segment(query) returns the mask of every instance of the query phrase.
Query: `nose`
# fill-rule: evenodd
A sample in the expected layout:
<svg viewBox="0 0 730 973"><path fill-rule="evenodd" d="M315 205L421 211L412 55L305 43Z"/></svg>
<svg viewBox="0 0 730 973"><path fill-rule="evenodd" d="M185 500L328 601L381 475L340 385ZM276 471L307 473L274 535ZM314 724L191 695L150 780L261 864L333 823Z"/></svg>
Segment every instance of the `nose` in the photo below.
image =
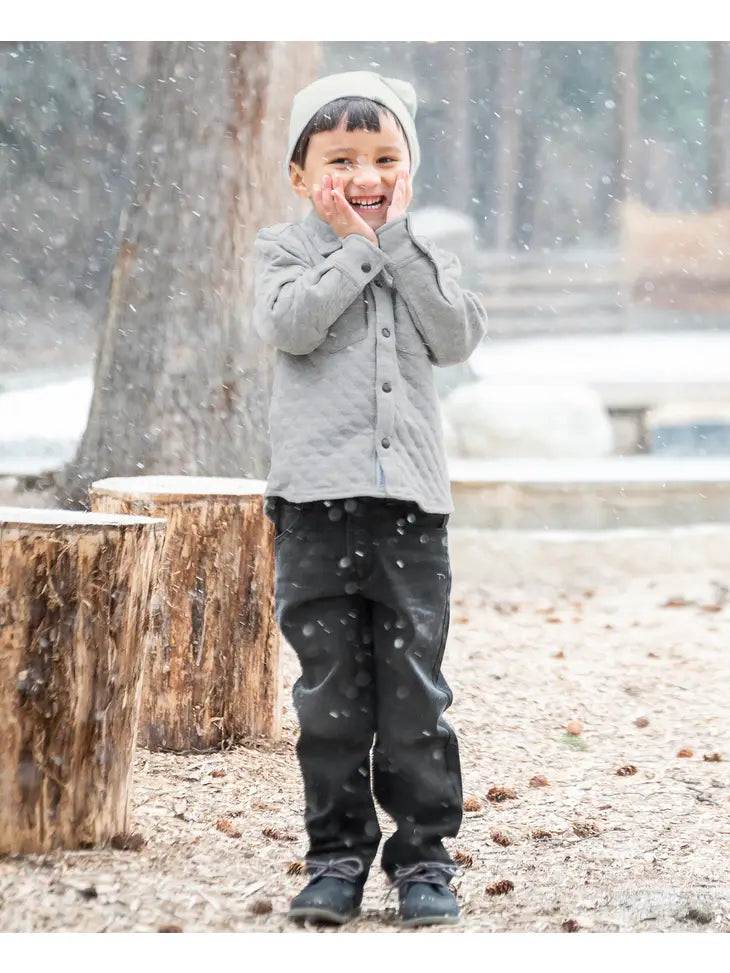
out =
<svg viewBox="0 0 730 973"><path fill-rule="evenodd" d="M365 188L380 185L380 175L376 168L372 163L362 160L357 160L352 177L352 181L357 185Z"/></svg>

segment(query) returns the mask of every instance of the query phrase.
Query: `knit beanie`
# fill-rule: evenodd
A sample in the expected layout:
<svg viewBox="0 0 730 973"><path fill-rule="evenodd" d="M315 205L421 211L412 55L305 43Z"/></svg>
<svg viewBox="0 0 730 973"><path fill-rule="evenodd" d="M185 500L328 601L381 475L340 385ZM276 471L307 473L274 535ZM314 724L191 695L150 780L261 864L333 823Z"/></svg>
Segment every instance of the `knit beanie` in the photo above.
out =
<svg viewBox="0 0 730 973"><path fill-rule="evenodd" d="M290 121L288 149L284 166L287 180L289 176L289 164L298 140L309 122L319 109L330 102L343 97L367 98L383 106L393 113L402 127L406 137L410 154L410 174L414 176L420 161L420 152L414 120L417 109L417 96L414 88L409 82L380 76L372 72L362 71L353 71L321 77L298 92L294 97Z"/></svg>

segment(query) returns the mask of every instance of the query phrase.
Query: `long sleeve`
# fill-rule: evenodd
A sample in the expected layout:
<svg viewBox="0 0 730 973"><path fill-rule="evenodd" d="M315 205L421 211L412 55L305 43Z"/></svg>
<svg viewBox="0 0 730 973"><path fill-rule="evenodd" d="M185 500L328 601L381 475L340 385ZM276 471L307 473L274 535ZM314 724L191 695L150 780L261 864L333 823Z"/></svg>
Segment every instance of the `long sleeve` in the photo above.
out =
<svg viewBox="0 0 730 973"><path fill-rule="evenodd" d="M360 235L352 234L344 238L341 246L314 267L305 253L299 253L292 244L290 234L284 244L284 225L260 230L255 243L256 270L254 322L257 331L263 340L281 350L296 355L309 354L325 340L329 328L382 269L387 258L379 248Z"/></svg>
<svg viewBox="0 0 730 973"><path fill-rule="evenodd" d="M456 257L413 235L408 215L386 224L377 231L380 247L388 261L388 268L394 279L394 286L406 304L417 327L428 349L431 361L438 366L454 365L467 360L486 333L487 317L485 309L477 296L460 286L461 266Z"/></svg>

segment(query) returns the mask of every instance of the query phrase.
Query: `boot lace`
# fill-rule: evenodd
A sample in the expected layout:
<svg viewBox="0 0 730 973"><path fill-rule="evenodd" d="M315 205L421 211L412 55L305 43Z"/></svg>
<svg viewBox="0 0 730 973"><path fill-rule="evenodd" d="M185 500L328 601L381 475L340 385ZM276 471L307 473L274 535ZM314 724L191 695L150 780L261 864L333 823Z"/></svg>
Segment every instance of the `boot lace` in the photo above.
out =
<svg viewBox="0 0 730 973"><path fill-rule="evenodd" d="M419 882L444 886L448 887L450 882L459 872L458 866L441 862L419 862L413 865L399 867L395 869L391 885L386 896L386 902L395 889L402 890L408 883Z"/></svg>
<svg viewBox="0 0 730 973"><path fill-rule="evenodd" d="M353 881L365 870L361 859L354 857L337 858L322 860L311 860L306 863L310 881L324 877L331 877Z"/></svg>

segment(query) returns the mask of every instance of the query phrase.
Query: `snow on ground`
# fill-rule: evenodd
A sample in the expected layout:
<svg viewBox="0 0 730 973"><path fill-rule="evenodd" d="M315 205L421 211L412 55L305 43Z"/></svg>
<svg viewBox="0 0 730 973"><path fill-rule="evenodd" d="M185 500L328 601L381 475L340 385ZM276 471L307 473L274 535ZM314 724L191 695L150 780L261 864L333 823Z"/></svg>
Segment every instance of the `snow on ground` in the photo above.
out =
<svg viewBox="0 0 730 973"><path fill-rule="evenodd" d="M61 466L72 457L86 425L93 389L93 381L89 376L23 389L16 389L0 395L0 474L33 474Z"/></svg>
<svg viewBox="0 0 730 973"><path fill-rule="evenodd" d="M730 332L709 332L698 332L602 334L486 340L472 355L470 363L477 377L491 381L523 384L550 382L588 385L596 390L608 408L642 408L676 400L701 398L730 401Z"/></svg>

